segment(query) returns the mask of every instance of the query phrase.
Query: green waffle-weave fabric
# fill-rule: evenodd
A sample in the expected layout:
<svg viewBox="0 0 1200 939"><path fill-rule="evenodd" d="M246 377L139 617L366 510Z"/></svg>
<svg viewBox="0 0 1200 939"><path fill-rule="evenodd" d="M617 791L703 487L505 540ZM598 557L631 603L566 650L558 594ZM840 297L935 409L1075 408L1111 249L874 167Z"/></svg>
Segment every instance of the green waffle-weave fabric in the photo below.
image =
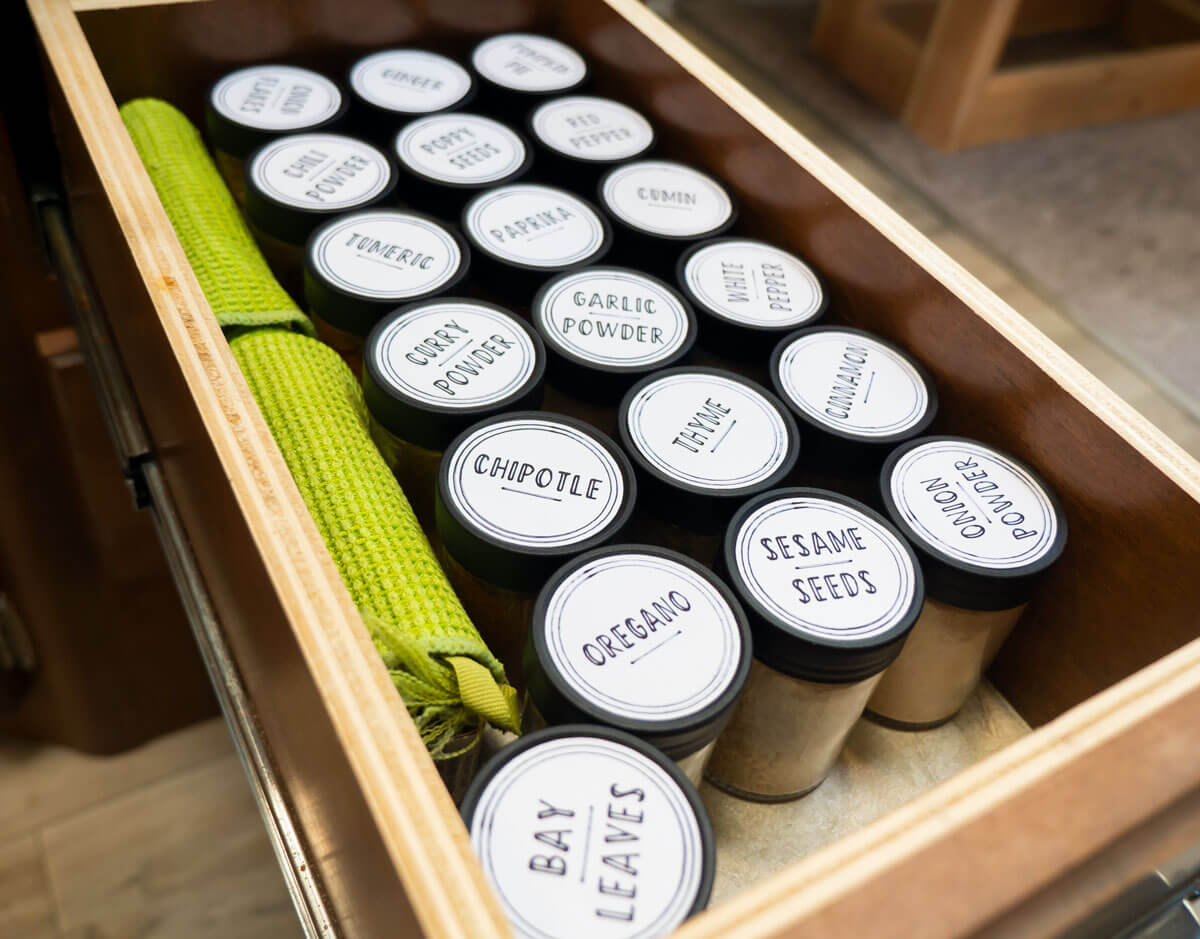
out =
<svg viewBox="0 0 1200 939"><path fill-rule="evenodd" d="M371 440L360 384L336 352L311 336L311 324L273 278L193 125L165 101L140 99L124 105L120 112L209 302L230 338L230 347L296 483L395 683L434 755L442 755L450 738L484 720L515 731L515 691L506 685L503 667L487 648L449 584L403 492Z"/></svg>

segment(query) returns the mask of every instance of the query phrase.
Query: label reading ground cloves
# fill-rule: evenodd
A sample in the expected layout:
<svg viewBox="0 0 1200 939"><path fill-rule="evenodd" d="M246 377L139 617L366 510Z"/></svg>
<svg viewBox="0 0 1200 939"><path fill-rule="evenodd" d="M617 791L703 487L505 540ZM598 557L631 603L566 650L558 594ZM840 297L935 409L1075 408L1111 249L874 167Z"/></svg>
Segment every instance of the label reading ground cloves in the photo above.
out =
<svg viewBox="0 0 1200 939"><path fill-rule="evenodd" d="M821 312L824 300L823 289L812 269L793 254L760 242L741 239L727 239L710 244L691 255L686 263L683 276L689 290L706 309L732 322L767 328L783 328L803 325Z"/></svg>
<svg viewBox="0 0 1200 939"><path fill-rule="evenodd" d="M391 179L391 168L383 153L366 143L345 136L326 134L304 134L285 137L258 151L250 167L250 178L262 193L281 203L297 207L323 210L350 208L369 202L385 190Z"/></svg>
<svg viewBox="0 0 1200 939"><path fill-rule="evenodd" d="M481 185L501 181L517 171L526 161L526 148L520 137L506 126L489 118L466 114L432 116L415 121L404 128L396 138L397 154L403 163L426 177L448 183Z"/></svg>
<svg viewBox="0 0 1200 939"><path fill-rule="evenodd" d="M337 113L342 103L341 94L336 85L325 77L305 69L288 66L256 66L231 73L223 78L214 86L211 98L214 108L226 118L249 127L282 132L302 130L329 120Z"/></svg>

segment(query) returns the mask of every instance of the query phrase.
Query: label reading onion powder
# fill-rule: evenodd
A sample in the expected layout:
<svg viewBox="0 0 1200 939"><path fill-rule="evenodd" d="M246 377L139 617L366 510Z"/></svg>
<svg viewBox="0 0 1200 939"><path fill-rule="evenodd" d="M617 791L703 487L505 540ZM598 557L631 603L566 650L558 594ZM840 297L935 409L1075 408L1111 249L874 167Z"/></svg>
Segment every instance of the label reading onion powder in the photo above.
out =
<svg viewBox="0 0 1200 939"><path fill-rule="evenodd" d="M936 440L912 448L897 461L890 478L890 494L902 518L933 550L961 562L994 569L1014 569L1034 564L1054 548L1058 532L1057 514L1046 491L1025 469L995 450L968 441Z"/></svg>
<svg viewBox="0 0 1200 939"><path fill-rule="evenodd" d="M687 341L689 322L686 311L675 294L656 280L633 272L607 268L592 268L559 278L543 295L533 315L544 335L556 346L587 362L614 367L645 367L670 358Z"/></svg>
<svg viewBox="0 0 1200 939"><path fill-rule="evenodd" d="M434 221L402 212L379 211L360 213L346 217L322 229L313 241L309 257L313 267L330 283L356 296L385 300L424 296L445 284L458 272L462 262L462 252L457 242L446 229Z"/></svg>
<svg viewBox="0 0 1200 939"><path fill-rule="evenodd" d="M548 37L530 34L511 33L494 37L483 42L476 47L472 57L473 65L482 76L497 84L517 91L542 93L568 89L579 83L586 76L586 63L575 50L564 44Z"/></svg>
<svg viewBox="0 0 1200 939"><path fill-rule="evenodd" d="M391 178L391 168L383 153L366 143L340 135L320 134L304 134L285 137L266 146L256 154L250 169L251 180L263 194L281 203L300 208L328 209L351 208L368 202L385 190Z"/></svg>
<svg viewBox="0 0 1200 939"><path fill-rule="evenodd" d="M632 158L647 149L653 141L653 129L647 120L635 110L619 102L604 98L585 96L569 96L548 102L537 109L532 116L532 130L546 145L568 156L587 161L613 161Z"/></svg>
<svg viewBox="0 0 1200 939"><path fill-rule="evenodd" d="M720 241L702 248L688 258L683 276L689 290L708 310L733 322L768 328L783 328L801 325L820 313L825 302L822 286L811 268L791 253L760 242L739 239Z"/></svg>
<svg viewBox="0 0 1200 939"><path fill-rule="evenodd" d="M792 631L825 639L863 640L884 634L906 615L914 599L916 576L911 556L895 533L853 507L830 500L808 496L783 498L765 504L745 518L737 532L734 550L735 564L752 598Z"/></svg>
<svg viewBox="0 0 1200 939"><path fill-rule="evenodd" d="M449 184L480 185L500 181L517 171L526 161L526 147L520 137L506 126L489 118L467 114L427 116L408 125L396 137L396 153L403 163L425 177Z"/></svg>
<svg viewBox="0 0 1200 939"><path fill-rule="evenodd" d="M693 716L721 696L736 675L742 650L738 623L727 601L707 578L677 561L650 554L632 552L596 558L573 571L554 591L546 608L546 641L551 661L565 680L580 695L618 717L651 721L665 721Z"/></svg>
<svg viewBox="0 0 1200 939"><path fill-rule="evenodd" d="M453 106L469 92L471 85L470 74L461 66L444 56L420 50L385 50L357 61L350 74L351 87L366 101L380 108L403 113L429 113Z"/></svg>
<svg viewBox="0 0 1200 939"><path fill-rule="evenodd" d="M515 932L523 937L589 939L647 939L669 933L684 920L694 904L703 879L703 849L699 824L685 795L666 770L637 751L613 741L583 736L552 739L521 753L500 767L481 793L471 823L470 840Z"/></svg>
<svg viewBox="0 0 1200 939"><path fill-rule="evenodd" d="M671 237L697 237L718 229L730 219L733 209L730 197L721 185L705 174L680 164L662 161L640 161L613 171L605 179L602 189L603 199L614 215L635 229Z"/></svg>
<svg viewBox="0 0 1200 939"><path fill-rule="evenodd" d="M861 334L834 330L821 330L800 337L786 346L780 358L778 369L780 386L791 403L812 420L846 433L869 438L890 437L910 429L923 420L929 405L929 393L924 381L908 359L888 346Z"/></svg>
<svg viewBox="0 0 1200 939"><path fill-rule="evenodd" d="M374 347L379 376L396 391L421 402L447 407L476 408L500 402L522 390L536 367L536 350L530 337L512 318L490 307L465 301L453 300L432 302L389 321Z"/></svg>
<svg viewBox="0 0 1200 939"><path fill-rule="evenodd" d="M758 392L743 383L719 375L685 372L666 376L641 388L629 404L627 431L642 457L668 478L701 488L730 490L753 486L771 477L784 464L789 452L788 428L776 407Z"/></svg>
<svg viewBox="0 0 1200 939"><path fill-rule="evenodd" d="M477 198L468 208L465 220L466 229L483 248L500 259L533 267L556 268L578 263L594 255L604 245L605 233L602 221L587 204L567 192L546 186L517 184L496 189Z"/></svg>
<svg viewBox="0 0 1200 939"><path fill-rule="evenodd" d="M222 78L214 87L211 98L214 108L226 118L249 127L284 132L304 129L321 123L333 117L342 105L341 93L333 82L309 70L288 66L258 66L237 71Z"/></svg>
<svg viewBox="0 0 1200 939"><path fill-rule="evenodd" d="M462 441L448 456L449 497L465 519L479 531L502 542L528 547L555 548L580 543L604 531L618 515L625 499L625 484L617 460L595 437L573 426L546 418L521 418L487 424Z"/></svg>

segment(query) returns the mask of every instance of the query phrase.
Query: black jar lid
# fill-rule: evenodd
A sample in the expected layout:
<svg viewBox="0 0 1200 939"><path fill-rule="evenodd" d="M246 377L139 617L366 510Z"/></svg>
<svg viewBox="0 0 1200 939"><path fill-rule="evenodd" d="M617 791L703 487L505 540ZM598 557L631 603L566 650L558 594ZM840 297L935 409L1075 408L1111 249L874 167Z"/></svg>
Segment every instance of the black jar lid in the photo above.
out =
<svg viewBox="0 0 1200 939"><path fill-rule="evenodd" d="M720 182L697 169L675 161L648 159L626 163L611 170L599 181L598 201L617 228L641 236L672 243L684 243L721 234L735 225L738 212L733 198Z"/></svg>
<svg viewBox="0 0 1200 939"><path fill-rule="evenodd" d="M825 316L829 305L829 293L822 279L813 268L791 252L762 241L737 237L710 239L687 249L677 262L676 277L681 290L692 301L701 320L702 342L715 350L738 357L767 355L781 338L798 327L813 326Z"/></svg>
<svg viewBox="0 0 1200 939"><path fill-rule="evenodd" d="M828 325L798 330L781 341L770 358L770 377L775 391L812 435L831 444L830 450L849 460L878 464L894 446L925 432L937 416L938 400L934 381L922 365L897 346L861 329Z"/></svg>
<svg viewBox="0 0 1200 939"><path fill-rule="evenodd" d="M310 312L342 330L365 337L381 316L399 305L448 293L468 275L470 255L468 246L460 234L432 218L409 211L378 209L340 215L318 228L311 235L305 249L304 292Z"/></svg>
<svg viewBox="0 0 1200 939"><path fill-rule="evenodd" d="M779 486L794 470L801 442L795 421L775 395L750 380L720 369L684 366L656 372L635 384L621 401L618 418L618 437L637 470L647 510L698 533L719 533L737 506L750 496Z"/></svg>
<svg viewBox="0 0 1200 939"><path fill-rule="evenodd" d="M726 531L721 562L734 592L745 605L754 637L756 659L772 669L803 680L828 683L851 683L877 675L897 658L924 605L922 569L910 545L879 513L842 494L811 488L784 488L756 496L738 510Z"/></svg>
<svg viewBox="0 0 1200 939"><path fill-rule="evenodd" d="M564 415L545 412L511 412L478 422L458 436L446 449L439 469L436 508L437 529L449 553L469 572L488 583L515 590L536 590L565 559L611 541L625 528L633 512L637 488L630 462L612 440L586 423Z"/></svg>
<svg viewBox="0 0 1200 939"><path fill-rule="evenodd" d="M245 165L245 209L248 217L259 230L288 244L303 245L313 229L328 217L376 205L390 197L396 185L396 173L390 159L376 147L355 138L335 134L305 133L280 138L263 146L247 159Z"/></svg>
<svg viewBox="0 0 1200 939"><path fill-rule="evenodd" d="M546 276L600 261L611 246L611 230L602 215L587 201L562 189L533 183L517 183L487 190L472 200L462 211L462 230L475 249L505 267Z"/></svg>
<svg viewBox="0 0 1200 939"><path fill-rule="evenodd" d="M592 266L561 275L547 282L533 299L530 319L547 345L551 384L583 400L614 402L641 376L679 362L688 355L696 339L696 321L689 304L672 288L656 278L632 269L608 266Z"/></svg>
<svg viewBox="0 0 1200 939"><path fill-rule="evenodd" d="M971 610L1006 610L1028 602L1040 577L1061 555L1067 542L1067 521L1059 499L1046 482L1026 464L985 444L963 437L927 436L900 445L885 460L881 473L882 499L888 515L915 547L922 560L929 597L948 604Z"/></svg>
<svg viewBox="0 0 1200 939"><path fill-rule="evenodd" d="M532 162L531 150L522 135L503 123L480 114L458 113L432 115L410 122L397 133L392 146L400 169L417 184L437 190L457 190L466 194L515 181L527 172Z"/></svg>
<svg viewBox="0 0 1200 939"><path fill-rule="evenodd" d="M440 453L460 432L483 418L515 409L535 408L540 405L546 355L541 341L528 324L498 305L455 296L408 304L382 319L370 333L363 350L363 389L366 406L374 419L396 438Z"/></svg>
<svg viewBox="0 0 1200 939"><path fill-rule="evenodd" d="M578 724L538 730L508 745L483 765L466 793L461 810L474 851L516 935L564 939L628 939L671 934L685 919L705 909L711 893L716 863L714 830L696 789L667 757L630 734L604 727ZM598 892L596 876L605 887Z"/></svg>
<svg viewBox="0 0 1200 939"><path fill-rule="evenodd" d="M347 84L359 113L377 126L406 120L414 116L456 110L467 106L475 95L474 81L469 71L454 60L437 53L417 48L394 48L375 52L357 60L348 71Z"/></svg>
<svg viewBox="0 0 1200 939"><path fill-rule="evenodd" d="M348 104L337 84L324 76L307 69L281 64L263 64L245 68L225 75L212 86L206 100L206 127L209 140L214 149L240 159L247 156L259 147L278 137L303 132L316 132L338 124L345 115Z"/></svg>
<svg viewBox="0 0 1200 939"><path fill-rule="evenodd" d="M478 81L486 88L505 97L516 97L533 102L541 98L569 93L583 87L590 78L590 69L585 59L569 45L545 35L513 32L493 36L480 42L471 53L471 64Z"/></svg>
<svg viewBox="0 0 1200 939"><path fill-rule="evenodd" d="M715 740L727 721L749 675L752 652L750 632L743 610L727 586L708 569L677 552L647 545L631 544L599 548L567 563L551 577L536 601L526 651L525 676L534 705L550 725L586 720L625 730L658 747L674 760L684 759Z"/></svg>
<svg viewBox="0 0 1200 939"><path fill-rule="evenodd" d="M641 113L625 104L608 98L583 95L572 95L550 99L529 113L527 124L530 135L544 153L554 157L592 167L601 168L639 158L651 150L656 142L656 134L652 125Z"/></svg>

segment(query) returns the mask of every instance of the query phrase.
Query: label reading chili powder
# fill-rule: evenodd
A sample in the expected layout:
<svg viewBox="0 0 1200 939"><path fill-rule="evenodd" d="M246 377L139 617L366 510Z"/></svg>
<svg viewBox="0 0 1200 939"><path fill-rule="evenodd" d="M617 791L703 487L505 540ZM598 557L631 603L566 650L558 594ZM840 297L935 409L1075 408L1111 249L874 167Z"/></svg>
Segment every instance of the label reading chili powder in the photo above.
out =
<svg viewBox="0 0 1200 939"><path fill-rule="evenodd" d="M366 143L344 136L328 134L300 134L282 138L268 145L257 153L250 167L250 180L265 195L285 205L323 210L356 207L369 202L385 190L391 180L391 167L383 153Z"/></svg>

